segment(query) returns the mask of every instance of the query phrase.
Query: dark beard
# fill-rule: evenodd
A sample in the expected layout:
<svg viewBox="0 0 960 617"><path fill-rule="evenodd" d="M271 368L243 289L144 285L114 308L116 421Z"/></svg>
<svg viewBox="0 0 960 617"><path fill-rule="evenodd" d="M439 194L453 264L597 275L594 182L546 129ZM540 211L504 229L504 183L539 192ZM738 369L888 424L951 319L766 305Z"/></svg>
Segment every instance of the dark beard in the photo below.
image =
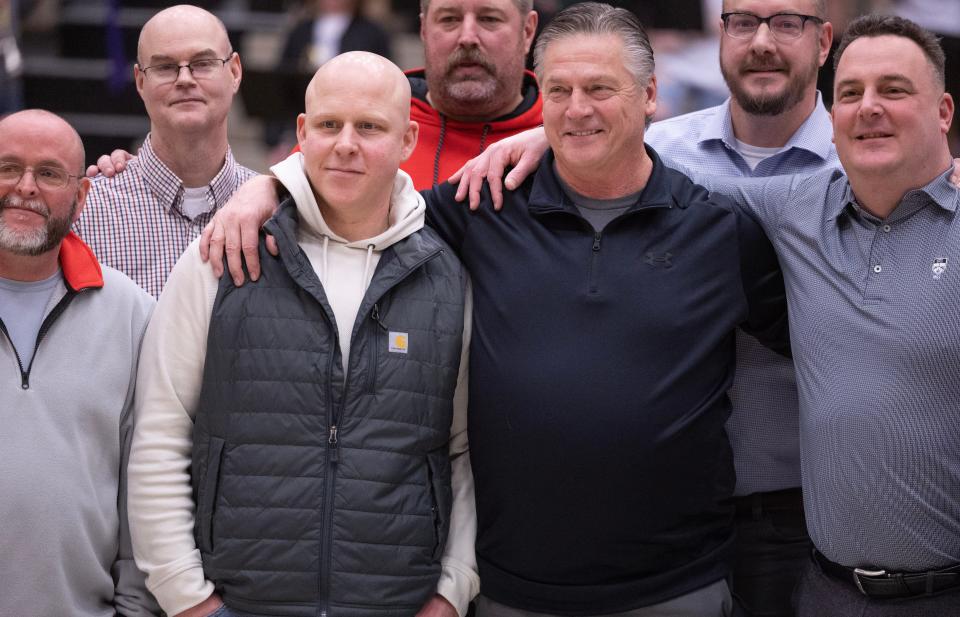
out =
<svg viewBox="0 0 960 617"><path fill-rule="evenodd" d="M733 78L728 70L721 65L722 74L733 98L737 103L747 114L759 116L774 116L779 115L790 110L802 101L808 84L816 81L818 68L817 64L813 62L811 71L804 75L796 74L790 79L786 88L780 94L764 94L757 96L752 95L740 87L740 83Z"/></svg>

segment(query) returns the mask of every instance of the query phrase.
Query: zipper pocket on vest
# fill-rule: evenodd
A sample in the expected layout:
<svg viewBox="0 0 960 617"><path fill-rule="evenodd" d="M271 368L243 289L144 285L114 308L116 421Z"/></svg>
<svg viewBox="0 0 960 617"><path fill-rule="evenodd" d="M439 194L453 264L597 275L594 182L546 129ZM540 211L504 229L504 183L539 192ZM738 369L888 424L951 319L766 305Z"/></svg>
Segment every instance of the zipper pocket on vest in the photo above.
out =
<svg viewBox="0 0 960 617"><path fill-rule="evenodd" d="M434 543L432 554L434 562L441 559L445 545L446 538L443 529L444 525L438 491L436 485L438 472L434 467L433 455L429 454L425 457L427 465L429 490L431 499L431 509L433 520Z"/></svg>
<svg viewBox="0 0 960 617"><path fill-rule="evenodd" d="M200 547L203 552L212 553L214 549L213 536L215 511L225 440L211 436L207 460L207 468L201 498L201 504L197 504L200 513Z"/></svg>
<svg viewBox="0 0 960 617"><path fill-rule="evenodd" d="M372 353L368 354L369 359L368 363L367 386L366 390L372 394L376 394L376 385L377 367L379 359L379 353L382 342L381 331L388 334L389 328L381 321L379 303L375 303L371 311L371 319L376 325L373 335L372 347L373 347Z"/></svg>

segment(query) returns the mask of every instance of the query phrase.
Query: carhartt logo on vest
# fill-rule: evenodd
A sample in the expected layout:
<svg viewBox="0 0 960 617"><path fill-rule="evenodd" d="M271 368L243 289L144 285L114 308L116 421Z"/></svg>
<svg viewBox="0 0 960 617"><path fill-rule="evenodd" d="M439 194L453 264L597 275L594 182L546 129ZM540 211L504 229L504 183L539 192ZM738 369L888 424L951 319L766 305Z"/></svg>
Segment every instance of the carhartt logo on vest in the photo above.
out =
<svg viewBox="0 0 960 617"><path fill-rule="evenodd" d="M389 338L388 351L390 352L406 354L408 351L408 333L402 332L395 332L391 331L389 334Z"/></svg>

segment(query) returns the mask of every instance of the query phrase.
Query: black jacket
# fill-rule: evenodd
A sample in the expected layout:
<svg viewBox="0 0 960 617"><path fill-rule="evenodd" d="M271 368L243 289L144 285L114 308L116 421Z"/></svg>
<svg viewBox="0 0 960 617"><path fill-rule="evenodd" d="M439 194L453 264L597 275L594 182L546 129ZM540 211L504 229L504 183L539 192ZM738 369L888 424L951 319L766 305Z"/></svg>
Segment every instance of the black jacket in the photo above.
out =
<svg viewBox="0 0 960 617"><path fill-rule="evenodd" d="M723 197L711 195L679 172L666 168L652 150L653 172L636 204L597 234L564 194L554 174L552 152L520 188L506 194L504 210L493 213L486 194L478 212L451 203L455 186L441 185L428 195L428 221L459 254L472 277L474 303L470 366L469 430L478 512L477 558L484 594L501 603L531 611L564 615L615 613L660 602L724 578L732 531L733 464L724 426L731 409L726 395L734 370L734 331L739 323L779 344L787 332L783 286L775 254L758 224Z"/></svg>

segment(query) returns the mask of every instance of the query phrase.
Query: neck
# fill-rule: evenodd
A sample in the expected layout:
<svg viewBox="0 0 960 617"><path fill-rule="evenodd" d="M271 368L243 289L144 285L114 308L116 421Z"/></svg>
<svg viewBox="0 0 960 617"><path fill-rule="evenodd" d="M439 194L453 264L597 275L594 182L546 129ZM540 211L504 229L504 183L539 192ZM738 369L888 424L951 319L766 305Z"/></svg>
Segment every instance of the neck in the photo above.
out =
<svg viewBox="0 0 960 617"><path fill-rule="evenodd" d="M488 122L512 112L523 100L522 95L518 93L516 97L507 101L504 105L497 107L491 105L485 108L479 108L474 104L443 99L437 103L429 91L426 96L427 102L440 113L454 120L464 122Z"/></svg>
<svg viewBox="0 0 960 617"><path fill-rule="evenodd" d="M228 146L225 124L210 135L199 136L195 133L170 134L173 132L158 131L154 126L151 131L151 144L158 158L181 179L185 187L194 188L208 185L223 167Z"/></svg>
<svg viewBox="0 0 960 617"><path fill-rule="evenodd" d="M583 196L595 199L613 199L636 193L644 189L652 172L653 163L645 149L641 147L642 156L640 161L631 160L619 165L615 165L615 169L606 168L602 169L575 169L556 159L556 170L561 179L576 192Z"/></svg>
<svg viewBox="0 0 960 617"><path fill-rule="evenodd" d="M848 180L859 205L869 213L881 219L886 219L896 208L908 192L924 187L949 169L954 164L947 151L939 161L933 160L927 165L914 167L913 172L918 169L931 170L912 174L908 171L901 172L862 174L848 172Z"/></svg>
<svg viewBox="0 0 960 617"><path fill-rule="evenodd" d="M346 204L334 205L325 201L317 195L317 201L324 220L332 231L349 242L353 242L373 238L387 230L389 226L390 198L389 194L384 198L365 201L364 204ZM376 206L364 205L375 202Z"/></svg>
<svg viewBox="0 0 960 617"><path fill-rule="evenodd" d="M59 246L38 256L28 256L14 253L4 250L0 250L0 277L10 280L24 282L38 281L48 278L56 273L59 267Z"/></svg>
<svg viewBox="0 0 960 617"><path fill-rule="evenodd" d="M734 134L738 140L752 146L774 148L783 147L787 143L815 109L817 97L816 90L812 88L809 94L800 102L784 112L776 115L757 115L746 112L737 102L735 98L731 99L730 108Z"/></svg>

